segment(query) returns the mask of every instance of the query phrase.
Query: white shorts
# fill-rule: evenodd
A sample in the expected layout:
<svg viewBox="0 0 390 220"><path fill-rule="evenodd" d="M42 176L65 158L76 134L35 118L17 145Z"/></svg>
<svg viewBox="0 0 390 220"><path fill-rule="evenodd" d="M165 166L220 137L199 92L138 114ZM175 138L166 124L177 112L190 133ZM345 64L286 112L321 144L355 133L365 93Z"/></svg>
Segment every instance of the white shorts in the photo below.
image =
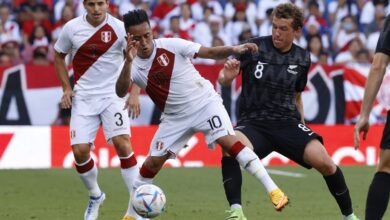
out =
<svg viewBox="0 0 390 220"><path fill-rule="evenodd" d="M70 131L71 145L88 143L93 144L97 132L101 124L102 124L105 137L107 142L112 145L111 138L120 135L130 135L128 111L123 109L125 105L125 99L117 97L119 98L102 98L80 99L72 99L72 106L70 126Z"/></svg>
<svg viewBox="0 0 390 220"><path fill-rule="evenodd" d="M223 136L230 135L235 135L228 113L222 103L222 101L219 97L217 99L189 115L170 115L164 114L158 129L151 143L149 154L152 156L162 156L168 153L172 154L171 158L175 158L181 149L184 148L188 141L195 133L200 132L204 133L207 144L213 147L217 139Z"/></svg>

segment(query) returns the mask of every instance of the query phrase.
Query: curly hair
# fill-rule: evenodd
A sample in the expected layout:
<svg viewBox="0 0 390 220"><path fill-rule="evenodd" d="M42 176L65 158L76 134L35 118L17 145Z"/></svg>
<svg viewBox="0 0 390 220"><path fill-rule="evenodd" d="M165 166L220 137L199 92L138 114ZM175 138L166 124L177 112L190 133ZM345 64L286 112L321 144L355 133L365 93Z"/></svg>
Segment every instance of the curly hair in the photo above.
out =
<svg viewBox="0 0 390 220"><path fill-rule="evenodd" d="M286 3L278 5L272 12L273 17L285 19L293 19L292 26L293 29L296 30L299 28L302 28L304 23L304 18L303 11L295 5L291 3Z"/></svg>

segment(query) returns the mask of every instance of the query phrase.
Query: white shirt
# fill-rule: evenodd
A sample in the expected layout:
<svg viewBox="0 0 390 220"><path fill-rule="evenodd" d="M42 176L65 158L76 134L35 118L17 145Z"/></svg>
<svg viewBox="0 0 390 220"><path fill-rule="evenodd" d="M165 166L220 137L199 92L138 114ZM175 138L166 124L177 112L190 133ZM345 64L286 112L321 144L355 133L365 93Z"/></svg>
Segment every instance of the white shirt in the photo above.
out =
<svg viewBox="0 0 390 220"><path fill-rule="evenodd" d="M145 90L159 109L167 114L177 114L184 113L188 114L193 112L207 104L210 99L218 95L215 91L213 85L207 80L202 77L191 62L190 59L195 57L201 46L200 44L177 38L161 38L154 41L154 48L150 57L142 60L139 56L134 59L131 69L131 73L132 81Z"/></svg>
<svg viewBox="0 0 390 220"><path fill-rule="evenodd" d="M71 20L65 24L59 37L54 47L57 52L71 55L74 73L75 83L74 89L75 97L87 98L96 97L116 97L115 84L119 74L117 70L124 60L123 51L126 45L125 36L125 31L123 23L119 20L108 14L107 13L105 21L97 27L93 27L86 19L86 15L80 16Z"/></svg>

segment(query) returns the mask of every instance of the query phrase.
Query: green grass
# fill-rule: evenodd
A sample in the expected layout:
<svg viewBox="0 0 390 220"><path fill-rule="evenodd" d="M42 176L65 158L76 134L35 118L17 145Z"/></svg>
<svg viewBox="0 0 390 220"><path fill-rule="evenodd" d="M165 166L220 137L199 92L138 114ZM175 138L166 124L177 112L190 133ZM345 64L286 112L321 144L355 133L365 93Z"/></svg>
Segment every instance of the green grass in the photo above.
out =
<svg viewBox="0 0 390 220"><path fill-rule="evenodd" d="M82 219L83 213L87 203L87 193L74 170L0 170L0 220L26 220L30 219L51 220L75 220ZM303 173L306 177L300 178L295 178L277 175L271 175L277 184L290 196L291 204L280 213L275 212L263 187L251 176L244 174L243 193L244 212L249 220L257 220L261 219L268 220L278 219L299 220L336 220L341 218L338 206L330 194L322 177L315 170L309 170L299 167L271 167L279 170ZM222 220L225 216L224 210L228 208L224 195L219 168L164 168L154 182L163 189L167 198L167 211L155 219L166 220ZM100 220L120 220L125 212L128 201L128 194L121 177L119 169L100 169L99 174L100 187L107 193L107 198L101 210ZM363 219L366 194L374 172L374 167L342 167L352 197L355 213ZM390 219L389 212L386 217Z"/></svg>

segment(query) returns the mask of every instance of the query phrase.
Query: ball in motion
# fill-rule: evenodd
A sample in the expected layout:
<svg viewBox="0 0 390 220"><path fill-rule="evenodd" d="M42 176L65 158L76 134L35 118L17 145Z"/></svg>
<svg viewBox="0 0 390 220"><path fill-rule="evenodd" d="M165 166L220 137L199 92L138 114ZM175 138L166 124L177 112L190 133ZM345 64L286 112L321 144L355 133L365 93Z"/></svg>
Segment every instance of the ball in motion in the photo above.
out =
<svg viewBox="0 0 390 220"><path fill-rule="evenodd" d="M137 188L133 194L131 200L132 206L136 213L142 217L147 218L153 218L161 214L165 210L166 198L164 193L161 188L155 185L151 184L145 184Z"/></svg>

